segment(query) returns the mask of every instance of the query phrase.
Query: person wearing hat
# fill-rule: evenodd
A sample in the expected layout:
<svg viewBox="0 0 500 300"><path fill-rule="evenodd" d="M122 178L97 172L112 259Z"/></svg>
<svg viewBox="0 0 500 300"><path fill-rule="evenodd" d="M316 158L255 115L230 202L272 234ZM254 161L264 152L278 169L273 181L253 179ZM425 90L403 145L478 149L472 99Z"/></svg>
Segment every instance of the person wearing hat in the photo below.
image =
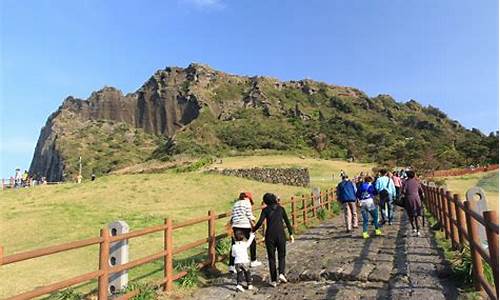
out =
<svg viewBox="0 0 500 300"><path fill-rule="evenodd" d="M232 245L236 244L235 243L234 236L237 231L241 231L244 235L247 240L249 239L252 232L253 225L256 219L252 212L253 198L252 193L248 192L241 192L238 199L234 204L232 209L232 213L230 221L233 232ZM254 239L250 246L250 260L251 258L250 266L255 267L260 266L262 263L256 260L256 243ZM230 255L229 266L229 272L236 272L234 260L234 256Z"/></svg>

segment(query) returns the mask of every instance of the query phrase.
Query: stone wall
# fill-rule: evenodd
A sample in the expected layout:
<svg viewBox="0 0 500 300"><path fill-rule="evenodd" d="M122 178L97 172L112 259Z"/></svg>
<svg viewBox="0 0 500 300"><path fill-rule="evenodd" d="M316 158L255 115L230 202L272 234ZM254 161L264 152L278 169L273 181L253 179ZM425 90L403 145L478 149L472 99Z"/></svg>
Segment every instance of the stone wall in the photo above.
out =
<svg viewBox="0 0 500 300"><path fill-rule="evenodd" d="M307 168L253 168L249 169L213 169L208 171L230 176L234 176L251 179L257 181L276 184L279 183L287 185L300 186L307 187L310 182L309 172Z"/></svg>

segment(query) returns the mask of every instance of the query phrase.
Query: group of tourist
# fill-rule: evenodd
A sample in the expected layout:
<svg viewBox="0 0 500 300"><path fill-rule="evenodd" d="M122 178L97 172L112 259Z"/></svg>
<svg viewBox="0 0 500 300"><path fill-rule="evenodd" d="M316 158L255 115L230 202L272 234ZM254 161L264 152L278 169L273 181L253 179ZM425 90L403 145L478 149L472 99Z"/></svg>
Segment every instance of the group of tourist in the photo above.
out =
<svg viewBox="0 0 500 300"><path fill-rule="evenodd" d="M15 175L10 177L9 181L8 183L3 180L2 184L4 185L3 188L9 187L12 188L25 188L34 186L40 184L44 184L46 183L46 179L47 178L38 176L31 174L26 170L23 171L25 172L21 172L21 169L17 168L15 170Z"/></svg>
<svg viewBox="0 0 500 300"><path fill-rule="evenodd" d="M294 242L293 230L285 209L279 203L279 197L271 193L267 193L262 197L264 206L258 220L253 214L254 199L250 192L242 192L233 206L230 222L232 229L232 244L229 262L229 272L236 273L236 291L245 292L244 282L248 290L254 289L252 282L251 269L263 264L257 260L255 233L266 221L266 227L264 235L270 274L270 285L275 287L280 283L286 283L285 268L286 247L287 237L285 231L285 225L288 232L290 242ZM351 181L345 171L341 170L342 181L338 184L336 192L338 201L342 203L347 233L359 227L357 211L359 206L362 217L362 236L365 240L370 237L368 230L370 218L374 227L374 233L378 236L382 235L382 228L385 224L393 225L395 214L394 206L396 201L405 207L415 234L420 237L419 218L422 214L422 189L412 170L409 169L391 173L386 170L380 170L375 178L362 173ZM276 264L276 257L278 261L278 268ZM247 253L250 248L250 257Z"/></svg>
<svg viewBox="0 0 500 300"><path fill-rule="evenodd" d="M392 225L395 217L395 204L397 203L406 209L413 231L416 236L420 236L420 224L419 219L422 215L422 202L423 190L413 170L409 169L396 172L391 172L381 169L375 178L369 175L362 173L351 181L345 172L342 172L342 180L338 185L336 190L337 198L342 204L345 218L346 231L350 232L358 227L357 207L359 206L362 216L363 223L362 237L366 239L371 236L368 232L369 218L371 217L375 235L382 235L381 227L386 224Z"/></svg>

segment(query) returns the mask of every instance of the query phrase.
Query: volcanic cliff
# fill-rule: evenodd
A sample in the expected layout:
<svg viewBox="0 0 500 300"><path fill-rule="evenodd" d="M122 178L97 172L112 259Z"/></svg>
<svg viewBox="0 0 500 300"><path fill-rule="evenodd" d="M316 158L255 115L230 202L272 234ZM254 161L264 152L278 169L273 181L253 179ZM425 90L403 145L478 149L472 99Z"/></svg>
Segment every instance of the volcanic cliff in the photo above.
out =
<svg viewBox="0 0 500 300"><path fill-rule="evenodd" d="M369 97L358 89L333 85L310 80L282 81L273 78L238 76L214 70L207 65L191 64L187 68L169 67L158 71L135 92L125 95L115 88L107 87L92 93L87 100L67 97L58 110L49 117L41 132L30 168L31 173L46 177L51 181L67 180L76 174L81 155L84 175L106 173L115 169L153 159L171 159L180 154L189 156L243 154L256 150L293 152L330 158L351 158L398 164L415 164L422 160L431 161L438 167L447 167L472 162L484 162L498 160L498 135L485 136L477 130L466 129L435 107L424 107L415 101L400 103L386 95Z"/></svg>

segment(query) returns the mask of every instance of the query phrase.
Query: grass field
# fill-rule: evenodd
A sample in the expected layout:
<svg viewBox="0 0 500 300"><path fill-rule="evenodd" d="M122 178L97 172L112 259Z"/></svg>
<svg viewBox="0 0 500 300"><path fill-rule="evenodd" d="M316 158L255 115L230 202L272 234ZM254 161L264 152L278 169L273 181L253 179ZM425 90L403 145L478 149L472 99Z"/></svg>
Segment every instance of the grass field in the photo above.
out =
<svg viewBox="0 0 500 300"><path fill-rule="evenodd" d="M100 228L115 220L124 220L129 224L132 230L162 223L165 217L170 216L176 222L207 214L208 209L214 209L218 212L228 211L240 191L249 190L253 192L257 200L266 192L276 192L285 199L291 196L310 192L310 188L304 188L261 183L244 179L197 172L189 173L175 173L170 171L162 174L125 175L100 177L94 182L86 182L80 185L70 183L54 186L41 186L30 189L5 191L0 193L2 204L0 208L0 243L4 248L4 256L24 251L71 241L97 236ZM94 246L0 267L0 299L47 284L95 270L98 265L98 247ZM264 157L235 157L223 159L223 167L274 166L300 166L309 168L313 179L312 185L331 188L337 183L330 178L333 172L337 178L341 168L352 174L372 169L370 165L349 164L344 162L304 159L288 156L268 156ZM162 249L162 232L130 240L130 260L154 253ZM205 237L207 232L206 223L174 231L175 247ZM162 261L131 270L129 274L130 279L142 278L149 274L148 279L161 277ZM95 287L95 282L79 288L85 291ZM218 224L218 232L222 232L224 224L222 220ZM205 250L201 247L189 255ZM220 163L213 166L221 167Z"/></svg>
<svg viewBox="0 0 500 300"><path fill-rule="evenodd" d="M499 207L499 174L498 169L497 171L493 171L462 176L450 177L445 178L446 180L446 184L449 190L460 195L463 200L465 200L465 195L466 191L472 187L477 186L482 188L485 192L486 198L488 202L489 208L493 209L498 211Z"/></svg>

